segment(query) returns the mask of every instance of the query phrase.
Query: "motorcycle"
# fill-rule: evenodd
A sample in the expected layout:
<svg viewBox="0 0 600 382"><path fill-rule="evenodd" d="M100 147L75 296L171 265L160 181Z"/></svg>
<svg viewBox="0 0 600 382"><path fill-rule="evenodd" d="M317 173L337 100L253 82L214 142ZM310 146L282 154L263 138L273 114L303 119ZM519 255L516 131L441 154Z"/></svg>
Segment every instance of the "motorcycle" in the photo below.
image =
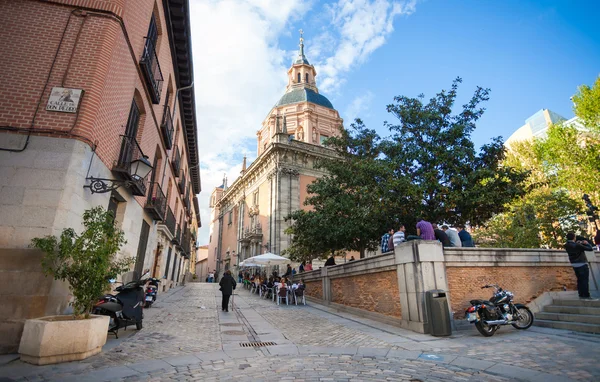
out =
<svg viewBox="0 0 600 382"><path fill-rule="evenodd" d="M148 280L147 278L148 272L139 279L120 286L115 289L118 293L116 295L108 294L101 297L94 307L93 314L101 315L105 315L110 317L108 332L114 334L118 339L118 330L135 324L137 330L143 329L143 306L145 302L144 286Z"/></svg>
<svg viewBox="0 0 600 382"><path fill-rule="evenodd" d="M152 278L148 279L149 284L146 289L145 302L145 308L150 308L155 301L156 301L158 288L158 284L161 282L160 279L155 278Z"/></svg>
<svg viewBox="0 0 600 382"><path fill-rule="evenodd" d="M476 329L484 336L491 337L501 326L511 324L515 329L524 330L532 326L534 320L534 316L528 307L522 304L517 304L513 303L514 296L511 292L504 290L496 284L482 286L481 289L492 288L496 289L490 300L470 300L472 306L467 309L465 313L466 318L469 323L475 323Z"/></svg>

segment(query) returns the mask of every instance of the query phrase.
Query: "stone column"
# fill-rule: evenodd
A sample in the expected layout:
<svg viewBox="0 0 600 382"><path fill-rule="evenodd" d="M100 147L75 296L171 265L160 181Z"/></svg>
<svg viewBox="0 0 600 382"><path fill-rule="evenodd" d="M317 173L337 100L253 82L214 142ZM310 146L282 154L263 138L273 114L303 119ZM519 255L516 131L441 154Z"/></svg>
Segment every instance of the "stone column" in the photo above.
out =
<svg viewBox="0 0 600 382"><path fill-rule="evenodd" d="M322 297L324 304L329 305L331 301L331 280L329 276L328 275L328 268L326 267L322 267L321 269L320 267L322 282L322 287L323 295Z"/></svg>
<svg viewBox="0 0 600 382"><path fill-rule="evenodd" d="M429 333L428 319L425 314L425 291L436 289L448 290L442 247L438 241L428 241L416 240L399 245L395 249L395 260L397 268L398 285L400 294L400 301L402 313L402 319L401 326L420 333Z"/></svg>

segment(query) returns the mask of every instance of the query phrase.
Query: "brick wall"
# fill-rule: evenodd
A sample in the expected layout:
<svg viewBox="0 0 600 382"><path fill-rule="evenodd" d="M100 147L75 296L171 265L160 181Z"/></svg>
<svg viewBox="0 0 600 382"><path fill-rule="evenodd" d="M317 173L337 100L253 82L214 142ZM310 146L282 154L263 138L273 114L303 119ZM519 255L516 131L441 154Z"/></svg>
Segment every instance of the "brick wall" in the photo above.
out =
<svg viewBox="0 0 600 382"><path fill-rule="evenodd" d="M455 311L455 318L463 318L465 309L470 306L469 301L473 299L489 299L492 295L493 289L481 289L481 286L488 284L497 284L503 288L514 293L516 303L527 303L548 291L562 291L565 286L569 290L576 290L576 279L572 267L568 266L514 266L500 267L486 266L476 267L472 266L458 267L447 267L446 272L450 293L451 311Z"/></svg>
<svg viewBox="0 0 600 382"><path fill-rule="evenodd" d="M321 300L323 299L323 291L322 282L320 278L318 281L309 281L305 282L306 288L305 292L307 296L308 296Z"/></svg>
<svg viewBox="0 0 600 382"><path fill-rule="evenodd" d="M332 302L355 308L378 313L394 317L401 318L401 311L398 285L397 272L395 270L381 272L355 275L350 277L336 278L331 280L331 286Z"/></svg>

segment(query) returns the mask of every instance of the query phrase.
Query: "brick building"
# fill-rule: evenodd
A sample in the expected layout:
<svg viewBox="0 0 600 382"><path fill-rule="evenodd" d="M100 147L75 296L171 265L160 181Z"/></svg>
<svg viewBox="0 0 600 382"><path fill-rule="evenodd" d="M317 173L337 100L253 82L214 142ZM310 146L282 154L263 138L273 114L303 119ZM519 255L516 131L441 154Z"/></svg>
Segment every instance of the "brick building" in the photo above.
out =
<svg viewBox="0 0 600 382"><path fill-rule="evenodd" d="M160 290L165 290L181 282L188 267L187 260L194 253L195 237L200 221L196 196L201 189L198 161L190 19L188 0L7 0L0 2L0 31L2 66L0 78L4 90L0 95L0 273L11 286L0 292L11 307L0 318L0 329L3 333L20 331L22 319L63 312L69 294L42 276L39 267L40 254L27 248L32 238L49 234L58 235L66 226L80 230L83 210L100 205L115 212L117 224L124 230L127 242L119 256L135 257L135 267L124 278L133 278L147 268L157 277L165 277ZM145 157L153 169L144 179L136 176L131 164L142 163ZM0 344L0 350L11 350L10 345Z"/></svg>
<svg viewBox="0 0 600 382"><path fill-rule="evenodd" d="M284 232L291 223L285 219L290 212L303 208L311 208L303 205L307 195L307 186L317 178L324 175L323 170L314 167L319 158L334 157L334 151L323 146L327 138L339 134L343 121L329 100L318 92L315 67L310 64L304 53L304 44L301 36L299 54L288 71L288 83L285 93L268 113L257 133L257 158L248 168L244 162L242 173L229 187L225 178L222 186L213 189L210 199L211 214L209 248L207 267L220 275L227 269L234 269L244 259L266 252L279 254L290 245L290 236Z"/></svg>

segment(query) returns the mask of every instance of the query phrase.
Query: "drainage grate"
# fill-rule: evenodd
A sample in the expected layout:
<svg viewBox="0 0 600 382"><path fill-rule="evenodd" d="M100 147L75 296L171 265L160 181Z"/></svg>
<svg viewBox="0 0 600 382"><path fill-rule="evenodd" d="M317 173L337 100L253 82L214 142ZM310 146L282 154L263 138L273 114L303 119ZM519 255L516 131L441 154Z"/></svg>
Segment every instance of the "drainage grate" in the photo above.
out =
<svg viewBox="0 0 600 382"><path fill-rule="evenodd" d="M273 342L243 342L245 343L240 343L240 346L243 347L260 347L273 346L277 344Z"/></svg>

